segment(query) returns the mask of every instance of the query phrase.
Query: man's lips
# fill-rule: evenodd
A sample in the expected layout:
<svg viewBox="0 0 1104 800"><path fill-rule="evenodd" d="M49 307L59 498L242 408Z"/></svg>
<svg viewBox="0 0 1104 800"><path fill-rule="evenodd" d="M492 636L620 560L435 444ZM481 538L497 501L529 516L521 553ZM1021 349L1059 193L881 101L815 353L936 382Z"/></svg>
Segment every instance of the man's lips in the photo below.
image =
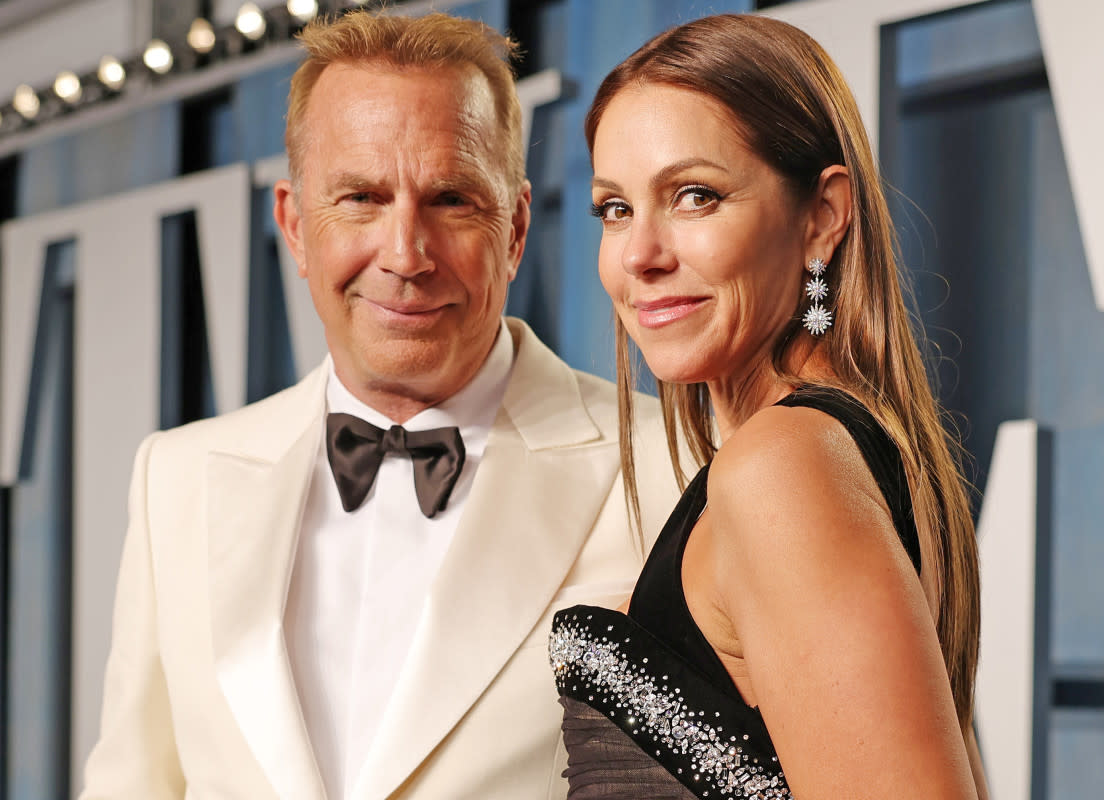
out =
<svg viewBox="0 0 1104 800"><path fill-rule="evenodd" d="M684 318L701 308L706 302L708 298L687 296L671 296L645 301L635 301L631 304L637 311L639 324L644 328L658 328Z"/></svg>
<svg viewBox="0 0 1104 800"><path fill-rule="evenodd" d="M449 304L438 302L413 302L391 301L369 300L370 303L385 312L406 316L419 316L432 314L445 308Z"/></svg>
<svg viewBox="0 0 1104 800"><path fill-rule="evenodd" d="M433 313L442 309L443 305L408 306L379 303L378 305L385 310L394 313L408 315L421 315Z"/></svg>
<svg viewBox="0 0 1104 800"><path fill-rule="evenodd" d="M437 325L451 304L438 301L415 301L374 300L363 298L367 309L378 325L399 330L425 330Z"/></svg>

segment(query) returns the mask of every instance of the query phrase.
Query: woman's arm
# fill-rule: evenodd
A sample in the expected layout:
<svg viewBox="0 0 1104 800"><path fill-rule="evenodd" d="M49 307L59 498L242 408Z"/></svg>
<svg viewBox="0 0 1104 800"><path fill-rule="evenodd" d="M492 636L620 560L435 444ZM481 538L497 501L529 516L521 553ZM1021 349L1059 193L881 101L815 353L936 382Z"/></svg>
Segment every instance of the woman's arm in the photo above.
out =
<svg viewBox="0 0 1104 800"><path fill-rule="evenodd" d="M989 794L982 760L975 732L971 727L966 738L966 746L971 769L979 800L989 800Z"/></svg>
<svg viewBox="0 0 1104 800"><path fill-rule="evenodd" d="M882 496L858 449L841 424L813 409L772 407L759 412L732 436L715 458L709 481L709 511L704 533L684 571L690 582L703 573L713 603L730 625L747 664L748 677L794 795L801 800L821 798L977 798L933 621L917 576L900 543ZM725 648L723 625L712 625Z"/></svg>

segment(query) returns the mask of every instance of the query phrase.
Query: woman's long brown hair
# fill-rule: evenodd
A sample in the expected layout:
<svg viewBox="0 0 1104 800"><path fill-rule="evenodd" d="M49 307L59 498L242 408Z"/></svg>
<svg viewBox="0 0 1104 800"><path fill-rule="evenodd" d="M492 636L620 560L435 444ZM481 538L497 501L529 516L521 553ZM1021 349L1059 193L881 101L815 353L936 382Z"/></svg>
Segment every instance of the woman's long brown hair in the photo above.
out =
<svg viewBox="0 0 1104 800"><path fill-rule="evenodd" d="M934 581L938 634L962 730L971 723L980 622L977 545L962 472L960 442L943 426L943 415L933 395L903 296L896 238L880 179L857 105L836 65L811 37L787 23L756 15L718 15L691 22L656 36L613 70L601 84L586 119L585 132L592 151L597 127L610 100L627 85L663 84L709 95L729 109L748 146L785 178L799 199L809 197L825 167L837 164L847 167L852 189L851 226L828 266L834 325L815 345L826 356L834 376L831 384L855 396L875 415L900 449L909 485L926 575ZM677 439L682 436L700 466L716 451L709 398L704 384L678 385L657 381L671 457L683 482ZM636 381L625 328L616 320L622 458L628 502L639 523L639 504L632 455L632 391ZM794 384L808 382L787 370L791 349L809 334L799 324L803 297L796 295L791 323L780 335L771 356L775 375Z"/></svg>

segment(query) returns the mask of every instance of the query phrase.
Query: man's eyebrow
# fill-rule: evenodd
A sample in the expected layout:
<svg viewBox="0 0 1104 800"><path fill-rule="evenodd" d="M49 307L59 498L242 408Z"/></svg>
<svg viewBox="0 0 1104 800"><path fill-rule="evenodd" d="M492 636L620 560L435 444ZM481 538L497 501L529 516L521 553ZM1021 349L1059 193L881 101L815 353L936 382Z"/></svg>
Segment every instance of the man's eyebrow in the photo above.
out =
<svg viewBox="0 0 1104 800"><path fill-rule="evenodd" d="M434 180L430 185L430 189L435 192L448 191L457 191L474 192L485 190L486 182L477 171L462 171Z"/></svg>
<svg viewBox="0 0 1104 800"><path fill-rule="evenodd" d="M328 182L330 187L338 189L357 188L361 188L368 186L375 185L377 181L365 174L347 170L343 170L333 174Z"/></svg>
<svg viewBox="0 0 1104 800"><path fill-rule="evenodd" d="M477 191L483 188L486 183L485 176L477 168L457 169L450 174L442 176L432 181L426 188L431 192L454 191ZM369 189L381 186L385 182L376 177L362 172L342 170L331 175L327 183L330 190Z"/></svg>

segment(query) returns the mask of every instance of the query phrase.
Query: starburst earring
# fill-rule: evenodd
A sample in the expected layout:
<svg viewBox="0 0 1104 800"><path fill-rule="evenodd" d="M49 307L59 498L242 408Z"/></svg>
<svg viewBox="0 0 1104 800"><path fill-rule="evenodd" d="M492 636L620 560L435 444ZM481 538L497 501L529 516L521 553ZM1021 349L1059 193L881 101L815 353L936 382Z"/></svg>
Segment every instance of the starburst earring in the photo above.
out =
<svg viewBox="0 0 1104 800"><path fill-rule="evenodd" d="M825 261L818 257L811 258L805 268L813 277L805 284L805 293L813 303L805 313L803 319L803 326L815 335L821 335L831 326L833 319L833 313L822 305L828 294L828 285L821 277L828 267Z"/></svg>

